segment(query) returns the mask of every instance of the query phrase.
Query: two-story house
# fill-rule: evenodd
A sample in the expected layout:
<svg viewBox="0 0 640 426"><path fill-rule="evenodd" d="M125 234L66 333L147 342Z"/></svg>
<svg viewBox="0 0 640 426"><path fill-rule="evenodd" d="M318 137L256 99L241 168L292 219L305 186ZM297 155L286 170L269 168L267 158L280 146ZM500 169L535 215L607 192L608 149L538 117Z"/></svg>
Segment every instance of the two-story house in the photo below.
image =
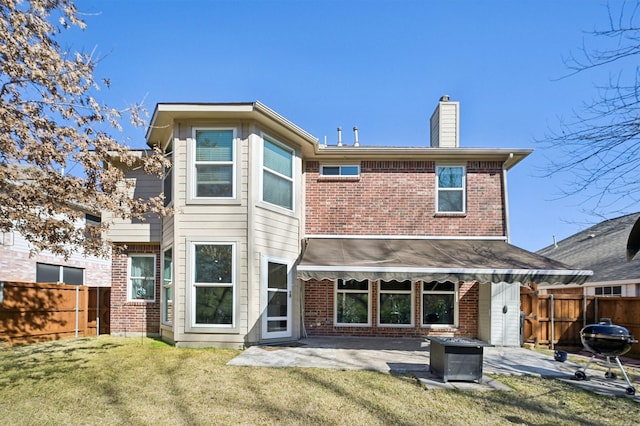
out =
<svg viewBox="0 0 640 426"><path fill-rule="evenodd" d="M178 346L244 347L252 344L296 339L306 335L407 336L447 335L475 337L497 344L519 344L519 285L531 282L584 282L590 271L577 270L509 244L507 189L507 171L532 152L525 149L461 148L459 142L459 104L443 96L431 117L431 138L418 147L385 147L360 145L356 129L353 142L328 146L261 103L157 104L147 134L148 145L162 147L172 164L161 183L133 169L128 177L137 181L135 197L165 191L167 204L174 208L172 217L141 223L114 221L109 238L124 249L113 257L111 332L125 334L153 333Z"/></svg>

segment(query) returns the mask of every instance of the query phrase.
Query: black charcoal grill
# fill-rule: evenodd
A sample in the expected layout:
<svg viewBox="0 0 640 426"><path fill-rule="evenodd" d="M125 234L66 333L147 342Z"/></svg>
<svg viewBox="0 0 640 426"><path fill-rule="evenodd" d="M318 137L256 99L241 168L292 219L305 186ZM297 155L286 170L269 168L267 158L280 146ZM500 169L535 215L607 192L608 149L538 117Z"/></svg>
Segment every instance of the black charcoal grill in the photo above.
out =
<svg viewBox="0 0 640 426"><path fill-rule="evenodd" d="M575 372L575 377L578 381L587 379L586 371L597 356L604 356L606 361L601 364L609 369L605 374L605 378L615 379L617 375L610 370L615 365L611 362L611 358L614 358L617 365L621 371L627 383L626 393L629 395L635 395L635 389L631 383L619 359L620 356L628 352L633 344L637 342L625 327L613 325L610 319L606 318L602 318L598 324L591 324L584 327L580 332L581 341L585 349L593 354L584 369L581 369Z"/></svg>

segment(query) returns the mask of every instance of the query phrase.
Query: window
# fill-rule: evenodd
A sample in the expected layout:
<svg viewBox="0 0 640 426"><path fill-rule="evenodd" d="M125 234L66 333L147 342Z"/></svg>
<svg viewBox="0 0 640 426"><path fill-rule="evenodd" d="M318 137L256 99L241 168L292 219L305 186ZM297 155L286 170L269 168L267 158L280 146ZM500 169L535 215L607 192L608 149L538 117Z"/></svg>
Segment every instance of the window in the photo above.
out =
<svg viewBox="0 0 640 426"><path fill-rule="evenodd" d="M360 172L360 169L359 165L322 165L321 168L321 176L359 176Z"/></svg>
<svg viewBox="0 0 640 426"><path fill-rule="evenodd" d="M263 201L291 210L293 209L293 151L277 143L270 140L264 137L263 162L263 174L262 197Z"/></svg>
<svg viewBox="0 0 640 426"><path fill-rule="evenodd" d="M85 213L85 238L90 239L100 239L101 235L101 217L87 213Z"/></svg>
<svg viewBox="0 0 640 426"><path fill-rule="evenodd" d="M380 285L379 300L379 325L410 325L413 323L412 306L412 284L410 280L402 281L381 281Z"/></svg>
<svg viewBox="0 0 640 426"><path fill-rule="evenodd" d="M155 300L155 255L129 255L128 284L128 300L133 301L142 301L151 302Z"/></svg>
<svg viewBox="0 0 640 426"><path fill-rule="evenodd" d="M234 244L205 244L195 243L193 247L194 270L193 275L193 319L194 325L232 326L234 317Z"/></svg>
<svg viewBox="0 0 640 426"><path fill-rule="evenodd" d="M620 286L603 286L599 287L595 287L595 295L612 296L621 296L622 294L622 287Z"/></svg>
<svg viewBox="0 0 640 426"><path fill-rule="evenodd" d="M422 321L423 325L443 325L454 326L456 323L457 293L457 285L452 282L446 282L442 283L436 282L424 282L423 286L422 301L423 317Z"/></svg>
<svg viewBox="0 0 640 426"><path fill-rule="evenodd" d="M101 224L101 217L87 213L85 213L85 226L94 226L99 227Z"/></svg>
<svg viewBox="0 0 640 426"><path fill-rule="evenodd" d="M196 129L195 133L194 190L194 196L200 198L233 198L235 194L234 182L235 176L235 164L234 133L233 129Z"/></svg>
<svg viewBox="0 0 640 426"><path fill-rule="evenodd" d="M465 213L465 168L462 166L438 166L436 170L437 191L436 212L445 212Z"/></svg>
<svg viewBox="0 0 640 426"><path fill-rule="evenodd" d="M336 284L336 319L335 321L337 325L369 325L370 308L369 299L369 281L343 280L339 279Z"/></svg>
<svg viewBox="0 0 640 426"><path fill-rule="evenodd" d="M73 285L84 285L84 269L66 266L41 263L36 263L36 282L57 283L61 283Z"/></svg>
<svg viewBox="0 0 640 426"><path fill-rule="evenodd" d="M163 260L163 278L162 276L163 294L162 298L163 304L163 322L170 324L172 323L173 315L173 270L172 266L173 262L172 253L172 247L164 251Z"/></svg>
<svg viewBox="0 0 640 426"><path fill-rule="evenodd" d="M163 186L164 202L164 206L166 207L170 205L172 201L172 190L173 154L173 150L172 141L170 140L164 152L164 156L170 160L170 164L164 168Z"/></svg>

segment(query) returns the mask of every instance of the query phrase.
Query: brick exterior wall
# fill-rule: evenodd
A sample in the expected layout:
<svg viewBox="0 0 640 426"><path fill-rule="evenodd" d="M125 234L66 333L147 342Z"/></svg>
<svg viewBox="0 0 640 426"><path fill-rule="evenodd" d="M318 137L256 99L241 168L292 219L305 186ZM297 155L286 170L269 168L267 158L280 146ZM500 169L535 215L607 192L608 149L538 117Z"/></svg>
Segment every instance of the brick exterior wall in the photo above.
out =
<svg viewBox="0 0 640 426"><path fill-rule="evenodd" d="M378 282L370 282L371 290L371 311L370 326L334 326L335 310L335 300L334 281L328 280L309 280L304 283L304 325L308 336L330 335L380 337L408 337L449 336L478 338L478 312L479 284L475 282L464 282L459 284L459 302L458 307L459 323L458 327L426 327L421 325L422 299L421 282L413 282L414 309L413 326L394 327L377 325L378 309Z"/></svg>
<svg viewBox="0 0 640 426"><path fill-rule="evenodd" d="M498 162L467 162L466 167L466 214L436 214L435 161L365 161L361 162L360 177L320 177L319 172L320 164L316 161L309 161L305 166L306 204L305 230L307 235L404 235L427 236L505 236L505 214L503 200L502 164Z"/></svg>
<svg viewBox="0 0 640 426"><path fill-rule="evenodd" d="M381 235L473 237L478 236L504 236L506 232L503 194L502 163L473 161L466 162L466 214L436 214L436 161L362 161L359 177L320 177L320 162L312 161L305 164L306 206L305 229L307 235ZM422 299L421 282L414 282L414 325L410 327L377 326L378 308L378 282L371 282L371 327L334 326L334 282L327 280L311 280L304 283L304 324L308 335L334 335L396 337L454 336L478 338L478 310L479 284L475 282L459 283L458 326L454 328L428 327L421 326Z"/></svg>
<svg viewBox="0 0 640 426"><path fill-rule="evenodd" d="M161 264L160 247L156 244L145 244L133 245L129 244L119 253L114 254L112 258L111 318L111 334L124 336L131 335L159 335L160 329L160 287ZM128 257L132 254L155 254L156 271L155 302L149 302L127 301L128 276Z"/></svg>

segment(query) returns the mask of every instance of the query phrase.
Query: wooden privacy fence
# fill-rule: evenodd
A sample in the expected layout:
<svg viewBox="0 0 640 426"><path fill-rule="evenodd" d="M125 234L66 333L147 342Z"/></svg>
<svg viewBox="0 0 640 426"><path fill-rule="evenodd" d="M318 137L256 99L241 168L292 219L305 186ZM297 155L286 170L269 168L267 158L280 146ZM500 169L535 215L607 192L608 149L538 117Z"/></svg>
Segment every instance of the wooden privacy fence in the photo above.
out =
<svg viewBox="0 0 640 426"><path fill-rule="evenodd" d="M599 322L600 318L610 318L613 324L625 327L636 339L640 338L640 297L587 296L572 294L559 294L539 295L535 292L522 287L521 294L521 309L524 314L523 338L524 342L548 346L552 348L556 346L569 347L582 347L580 336L580 330L586 325ZM632 345L631 350L626 354L635 357L640 357L640 343Z"/></svg>
<svg viewBox="0 0 640 426"><path fill-rule="evenodd" d="M60 339L83 336L92 336L109 333L109 316L110 288L71 285L16 282L0 282L0 342L11 344Z"/></svg>

